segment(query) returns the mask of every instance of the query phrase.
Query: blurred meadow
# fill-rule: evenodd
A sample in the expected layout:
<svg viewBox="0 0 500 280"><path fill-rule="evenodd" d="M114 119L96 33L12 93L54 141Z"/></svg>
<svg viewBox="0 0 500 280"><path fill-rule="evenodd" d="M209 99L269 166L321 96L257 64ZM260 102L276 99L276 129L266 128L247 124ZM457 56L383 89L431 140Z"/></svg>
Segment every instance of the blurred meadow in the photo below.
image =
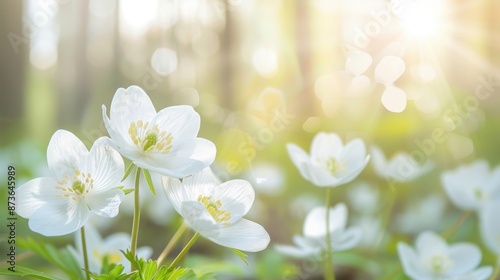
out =
<svg viewBox="0 0 500 280"><path fill-rule="evenodd" d="M314 261L287 257L273 249L274 244L291 244L293 235L302 234L303 219L312 207L324 204L324 191L303 178L287 154L286 143L294 143L308 151L314 136L321 131L337 133L344 142L358 137L363 140L370 155L375 145L389 158L403 150L421 165L432 161L432 168L417 178L403 182L381 176L376 172L373 154L366 168L354 181L332 190L334 204L344 202L349 208L348 225L358 225L364 233L361 243L349 251L333 253L337 279L405 279L396 248L397 241L413 244L415 236L426 229L441 233L450 230L462 214L446 195L440 177L443 172L483 158L492 168L500 164L500 18L500 2L495 0L309 0L26 0L2 2L0 12L0 101L1 222L6 221L6 181L7 165L17 169L16 186L48 174L46 151L50 137L58 128L72 131L89 148L98 137L108 135L102 120L101 105L108 107L117 88L138 85L148 94L157 110L173 105L190 104L201 116L200 137L211 140L217 146L217 156L212 168L223 181L238 178L250 180L257 196L248 218L262 224L272 238L267 250L249 255L248 266L228 250L202 238L194 245L184 263L201 271L217 272L217 279L321 279L322 266ZM183 220L169 205L157 176L153 178L159 194L153 198L145 187L139 246L152 246L155 260ZM478 245L483 253L482 264L495 265L497 256L483 244L478 227L478 219L473 214L453 231L447 242L467 241ZM112 220L97 219L90 221L104 237L116 232L131 233L133 204L126 200L120 207L120 215ZM17 238L34 238L61 248L75 245L74 236L45 237L29 230L26 219L17 218ZM54 268L39 257L19 247L17 254L17 263L57 274ZM4 265L7 232L0 231L0 259ZM424 4L413 7L407 3L416 1ZM125 187L133 187L132 179L124 183Z"/></svg>

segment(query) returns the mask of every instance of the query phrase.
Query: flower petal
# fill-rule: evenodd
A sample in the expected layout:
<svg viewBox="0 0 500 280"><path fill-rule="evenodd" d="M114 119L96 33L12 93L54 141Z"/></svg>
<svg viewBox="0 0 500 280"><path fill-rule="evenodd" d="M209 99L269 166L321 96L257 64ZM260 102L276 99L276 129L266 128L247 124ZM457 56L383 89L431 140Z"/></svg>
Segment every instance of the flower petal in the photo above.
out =
<svg viewBox="0 0 500 280"><path fill-rule="evenodd" d="M456 243L449 247L448 255L453 265L452 269L449 270L447 274L450 276L460 276L467 272L471 271L480 264L481 260L481 252L478 247L472 244L464 243Z"/></svg>
<svg viewBox="0 0 500 280"><path fill-rule="evenodd" d="M303 229L304 236L311 238L326 237L326 208L322 206L315 207L308 213L304 222ZM330 209L330 217L329 215L330 223L330 232L333 233L339 231L343 231L346 225L347 221L347 208L344 203L339 203L334 207Z"/></svg>
<svg viewBox="0 0 500 280"><path fill-rule="evenodd" d="M75 201L68 199L65 200L60 198L58 202L54 201L43 206L31 215L28 223L31 230L46 236L58 236L71 233L81 228L87 222L90 212L83 200Z"/></svg>
<svg viewBox="0 0 500 280"><path fill-rule="evenodd" d="M375 171L379 177L385 178L387 173L388 165L388 163L384 154L380 148L376 146L372 146L371 149L370 153L372 157L372 167L373 165Z"/></svg>
<svg viewBox="0 0 500 280"><path fill-rule="evenodd" d="M404 271L406 275L413 279L431 279L432 277L421 265L420 259L414 249L409 246L405 243L399 242L397 246L398 254L403 267Z"/></svg>
<svg viewBox="0 0 500 280"><path fill-rule="evenodd" d="M264 250L268 245L270 241L270 237L266 230L260 225L254 222L244 219L240 219L239 221L227 227L223 227L216 231L200 232L201 234L215 243L227 247L249 252L256 252Z"/></svg>
<svg viewBox="0 0 500 280"><path fill-rule="evenodd" d="M303 248L287 245L276 244L273 246L276 251L285 255L297 258L303 258L307 257L312 256L319 253L322 249L320 247L312 248L314 247Z"/></svg>
<svg viewBox="0 0 500 280"><path fill-rule="evenodd" d="M119 132L127 134L131 123L138 120L149 121L156 115L156 111L148 95L138 86L131 86L126 89L120 88L116 91L112 100L110 110L110 118L113 123Z"/></svg>
<svg viewBox="0 0 500 280"><path fill-rule="evenodd" d="M98 192L90 192L86 195L85 199L87 203L88 207L93 213L99 216L112 218L116 216L119 211L119 207L125 196L122 190L116 188L104 191Z"/></svg>
<svg viewBox="0 0 500 280"><path fill-rule="evenodd" d="M293 163L298 167L303 163L308 161L309 163L310 159L308 155L303 149L296 145L292 143L288 143L286 146L289 155Z"/></svg>
<svg viewBox="0 0 500 280"><path fill-rule="evenodd" d="M341 251L350 249L358 245L361 240L362 236L362 231L358 228L350 228L348 229L342 233L338 239L332 241L332 247L334 251Z"/></svg>
<svg viewBox="0 0 500 280"><path fill-rule="evenodd" d="M462 277L458 278L461 279L466 280L468 279L481 280L487 280L493 273L493 268L490 266L484 266L475 270L470 273L468 273Z"/></svg>
<svg viewBox="0 0 500 280"><path fill-rule="evenodd" d="M58 184L54 179L46 177L41 177L29 181L16 189L16 211L19 216L26 218L30 218L31 215L41 207L45 205L49 202L57 198L56 195L60 192L54 187Z"/></svg>
<svg viewBox="0 0 500 280"><path fill-rule="evenodd" d="M201 138L195 138L186 140L172 149L167 155L153 154L149 155L145 162L136 162L137 166L168 176L178 178L183 178L199 172L210 165L214 161L216 153L215 145L211 141Z"/></svg>
<svg viewBox="0 0 500 280"><path fill-rule="evenodd" d="M180 180L176 178L171 178L166 176L162 176L162 183L165 195L172 205L176 211L180 214L181 212L181 205L183 201L192 200L187 198L184 191L184 187Z"/></svg>
<svg viewBox="0 0 500 280"><path fill-rule="evenodd" d="M86 172L90 173L94 181L94 186L91 192L102 192L119 186L124 174L124 163L122 158L118 152L111 147L111 139L105 137L101 137L94 142L94 143L86 160Z"/></svg>
<svg viewBox="0 0 500 280"><path fill-rule="evenodd" d="M222 204L221 210L225 210L231 212L231 217L227 222L233 223L237 221L246 214L247 214L251 207L254 201L255 197L255 192L249 182L244 180L231 180L220 185L214 189L213 200L220 200Z"/></svg>
<svg viewBox="0 0 500 280"><path fill-rule="evenodd" d="M212 216L208 212L204 205L197 201L184 201L181 205L181 214L185 219L187 223L192 229L201 233L204 232L217 231L219 227L215 222Z"/></svg>
<svg viewBox="0 0 500 280"><path fill-rule="evenodd" d="M435 233L430 231L425 231L427 232L420 233L416 241L415 245L417 252L421 255L433 254L435 252L444 252L447 250L448 246L444 239Z"/></svg>
<svg viewBox="0 0 500 280"><path fill-rule="evenodd" d="M484 207L480 213L480 224L481 234L483 242L487 247L491 251L500 256L500 223L498 223L498 215L500 212L500 204L496 203L491 203Z"/></svg>
<svg viewBox="0 0 500 280"><path fill-rule="evenodd" d="M191 106L183 105L173 106L162 109L157 114L152 120L149 126L152 127L157 124L161 132L162 131L166 131L167 133L171 133L174 138L183 139L189 139L196 138L200 128L200 116Z"/></svg>
<svg viewBox="0 0 500 280"><path fill-rule="evenodd" d="M84 159L88 152L88 151L84 144L71 132L64 130L58 130L53 135L49 143L47 150L47 162L50 170L57 180L63 179L66 175L73 176L74 171L83 165Z"/></svg>
<svg viewBox="0 0 500 280"><path fill-rule="evenodd" d="M342 150L343 146L342 141L338 135L334 133L330 133L320 132L314 138L311 144L311 159L323 159L331 157L334 158L338 158L339 154Z"/></svg>

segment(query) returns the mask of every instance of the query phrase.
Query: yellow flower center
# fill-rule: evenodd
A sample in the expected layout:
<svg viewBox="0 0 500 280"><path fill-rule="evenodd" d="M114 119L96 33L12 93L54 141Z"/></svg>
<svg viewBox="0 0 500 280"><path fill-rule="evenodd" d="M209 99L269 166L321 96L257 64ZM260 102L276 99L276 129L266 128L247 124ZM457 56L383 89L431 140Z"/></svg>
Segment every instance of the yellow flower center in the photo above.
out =
<svg viewBox="0 0 500 280"><path fill-rule="evenodd" d="M211 196L207 196L199 195L197 200L203 204L209 213L217 223L222 223L225 225L229 225L229 222L227 222L231 217L231 213L228 211L220 209L222 206L222 204L220 200L212 201Z"/></svg>
<svg viewBox="0 0 500 280"><path fill-rule="evenodd" d="M451 260L446 256L441 254L437 254L432 256L429 260L430 262L427 264L431 267L429 267L432 271L433 272L439 275L443 274L444 273L451 268L452 264Z"/></svg>
<svg viewBox="0 0 500 280"><path fill-rule="evenodd" d="M74 173L72 180L69 175L65 175L64 179L57 182L59 184L55 188L62 191L62 193L57 194L57 197L66 197L66 198L70 197L74 200L80 198L85 197L94 186L94 180L90 173L83 173L77 169Z"/></svg>
<svg viewBox="0 0 500 280"><path fill-rule="evenodd" d="M122 261L122 257L121 253L110 253L103 255L96 249L95 248L92 252L94 257L100 261L102 262L104 258L107 258L108 263L119 263Z"/></svg>
<svg viewBox="0 0 500 280"><path fill-rule="evenodd" d="M346 169L343 162L339 161L334 158L331 157L327 159L325 163L327 170L331 173L329 174L334 175L340 172L345 172L346 170Z"/></svg>
<svg viewBox="0 0 500 280"><path fill-rule="evenodd" d="M132 141L136 145L144 152L150 152L155 151L160 153L167 154L171 150L173 137L165 131L160 131L158 125L155 125L151 128L149 128L149 122L144 122L140 119L139 121L131 123L128 131Z"/></svg>

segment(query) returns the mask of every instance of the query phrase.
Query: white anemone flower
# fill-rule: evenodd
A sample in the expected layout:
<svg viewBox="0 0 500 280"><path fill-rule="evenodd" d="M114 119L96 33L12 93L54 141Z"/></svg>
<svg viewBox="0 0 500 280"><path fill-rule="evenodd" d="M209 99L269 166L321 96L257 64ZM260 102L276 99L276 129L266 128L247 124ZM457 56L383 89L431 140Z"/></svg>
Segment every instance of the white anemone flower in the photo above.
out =
<svg viewBox="0 0 500 280"><path fill-rule="evenodd" d="M120 154L109 146L109 138L103 137L96 140L89 152L83 143L73 133L63 130L57 130L52 137L47 148L47 163L53 177L43 177L34 179L21 186L17 190L17 213L21 216L29 219L29 228L35 232L48 236L57 236L72 233L85 225L91 213L104 217L114 217L118 214L119 206L125 194L118 188L124 173L124 164Z"/></svg>
<svg viewBox="0 0 500 280"><path fill-rule="evenodd" d="M300 147L291 143L287 144L287 148L289 155L303 177L317 186L324 187L333 187L348 183L357 177L365 167L369 159L369 155L367 155L365 145L362 140L357 138L351 141L344 146L341 139L337 134L320 132L314 138L311 145L311 154L309 155Z"/></svg>
<svg viewBox="0 0 500 280"><path fill-rule="evenodd" d="M422 166L418 163L408 154L404 152L399 152L389 159L387 159L382 150L375 146L371 147L372 164L377 175L382 178L389 178L401 182L408 182L416 179L433 168L434 164L427 160Z"/></svg>
<svg viewBox="0 0 500 280"><path fill-rule="evenodd" d="M447 194L456 206L464 210L479 210L491 201L500 199L500 166L491 171L487 162L483 160L479 160L467 165L461 166L453 171L444 172L441 177L442 183Z"/></svg>
<svg viewBox="0 0 500 280"><path fill-rule="evenodd" d="M130 263L120 250L125 251L130 247L130 235L127 233L115 233L103 239L95 228L89 224L85 228L85 234L90 272L99 275L105 258L107 258L108 263L119 264L124 265L124 272L131 272L131 267ZM68 246L68 249L77 261L81 268L84 266L81 239L81 233L79 230L75 235L76 250L73 246ZM148 247L141 247L137 249L137 254L138 258L150 259L152 253L152 248Z"/></svg>
<svg viewBox="0 0 500 280"><path fill-rule="evenodd" d="M326 207L322 206L317 206L309 212L305 219L303 227L303 236L295 235L293 239L296 246L284 245L275 245L274 248L279 252L293 257L302 258L312 256L316 256L327 250L326 237L327 232L326 225ZM331 247L333 251L342 251L355 247L361 240L362 234L358 228L352 227L346 229L348 211L345 204L341 203L330 209L330 226L329 230L331 243Z"/></svg>
<svg viewBox="0 0 500 280"><path fill-rule="evenodd" d="M157 112L147 94L139 86L131 86L126 89L120 88L116 91L111 104L109 119L106 113L106 108L103 104L102 110L105 126L117 149L121 154L131 160L136 166L171 177L182 178L198 172L212 163L215 159L216 149L214 143L202 138L197 138L200 126L200 115L190 106L183 105L167 107Z"/></svg>
<svg viewBox="0 0 500 280"><path fill-rule="evenodd" d="M500 212L500 201L495 201L495 203L491 203L484 207L480 213L480 224L481 234L483 242L490 251L494 253L500 258L500 224L498 221L498 216Z"/></svg>
<svg viewBox="0 0 500 280"><path fill-rule="evenodd" d="M227 247L250 252L255 252L263 250L267 247L270 241L270 236L262 226L254 222L242 218L250 209L255 198L255 193L250 183L244 180L232 180L221 184L209 167L201 172L181 180L164 176L162 180L165 192L167 197L177 212L182 215L189 227L215 243Z"/></svg>
<svg viewBox="0 0 500 280"><path fill-rule="evenodd" d="M476 245L468 243L457 243L449 246L442 238L433 232L427 231L420 234L416 239L415 249L402 242L398 243L398 252L405 274L412 279L424 280L447 279L460 279L464 280L471 279L480 280L487 279L492 273L492 269L490 266L477 268L481 261L482 255L480 250Z"/></svg>

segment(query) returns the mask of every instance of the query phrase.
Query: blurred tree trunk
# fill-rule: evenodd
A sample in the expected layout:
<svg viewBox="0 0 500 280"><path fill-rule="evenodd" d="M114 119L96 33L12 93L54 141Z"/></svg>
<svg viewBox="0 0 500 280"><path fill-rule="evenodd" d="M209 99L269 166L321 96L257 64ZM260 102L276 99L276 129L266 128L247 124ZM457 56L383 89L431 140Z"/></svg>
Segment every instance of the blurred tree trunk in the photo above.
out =
<svg viewBox="0 0 500 280"><path fill-rule="evenodd" d="M234 87L234 75L233 59L234 53L233 49L234 45L233 37L234 27L234 21L231 12L229 8L229 0L224 0L225 26L224 30L222 34L221 42L221 53L223 54L222 58L221 73L220 77L221 81L220 83L222 87L222 106L227 109L232 110L234 109L234 94L235 96Z"/></svg>
<svg viewBox="0 0 500 280"><path fill-rule="evenodd" d="M75 125L79 124L90 100L91 94L91 81L89 73L89 65L87 61L88 28L89 18L89 0L82 0L70 5L64 6L61 10L62 15L60 19L61 34L59 44L59 57L58 80L59 108L58 121L61 126Z"/></svg>
<svg viewBox="0 0 500 280"><path fill-rule="evenodd" d="M121 70L120 59L122 58L121 49L120 23L120 1L116 1L115 5L115 9L113 17L114 24L113 33L113 59L111 73L113 82L112 83L112 89L116 90L120 87L124 87L127 85L123 85L123 78Z"/></svg>
<svg viewBox="0 0 500 280"><path fill-rule="evenodd" d="M312 53L311 45L309 7L309 1L297 0L295 1L296 21L295 31L295 42L302 81L302 92L298 99L301 101L297 103L303 105L300 109L300 113L306 116L311 114L313 108L314 100L313 83L314 83L311 71L312 71L311 62L311 51Z"/></svg>
<svg viewBox="0 0 500 280"><path fill-rule="evenodd" d="M2 135L10 135L10 128L14 128L21 120L23 116L23 111L25 83L26 60L29 49L29 38L26 38L23 33L23 24L22 20L23 14L23 1L6 1L0 10L0 35L2 38L0 41L0 85L2 89L0 91L1 100L0 105L0 122L2 129ZM9 132L4 130L9 128Z"/></svg>

